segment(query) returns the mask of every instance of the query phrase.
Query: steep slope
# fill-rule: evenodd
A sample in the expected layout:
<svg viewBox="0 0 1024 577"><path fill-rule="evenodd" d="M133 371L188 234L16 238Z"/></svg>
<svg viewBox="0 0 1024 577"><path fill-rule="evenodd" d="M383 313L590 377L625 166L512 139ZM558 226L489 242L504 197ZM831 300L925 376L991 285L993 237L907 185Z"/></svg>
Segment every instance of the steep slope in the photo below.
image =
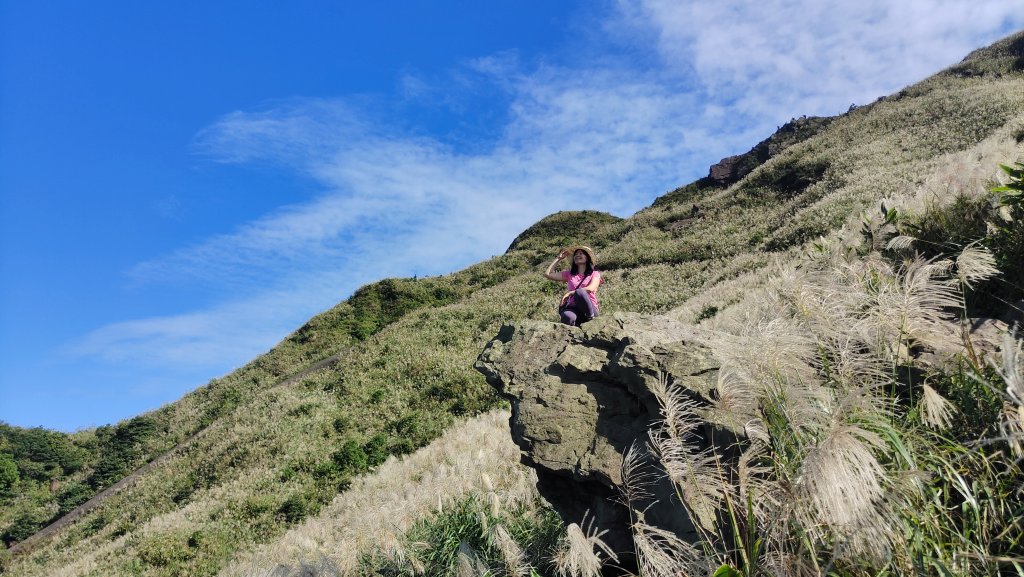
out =
<svg viewBox="0 0 1024 577"><path fill-rule="evenodd" d="M506 320L551 318L558 287L540 278L539 268L561 245L584 241L596 248L608 283L601 290L604 311L668 312L688 320L713 315L741 297L743 285L730 283L849 221L888 193L919 185L946 157L993 135L1019 139L1024 132L1024 81L1020 34L971 55L961 64L873 104L855 109L768 155L755 155L748 172L735 182L706 179L663 196L653 206L623 221L597 212L553 215L522 234L505 254L452 275L426 279L391 279L360 290L351 299L314 319L263 357L170 405L145 416L152 423L121 475L201 431L207 431L74 523L8 562L10 574L76 574L214 575L240 552L274 540L288 527L316 513L353 479L393 454L404 454L436 437L457 418L481 412L500 402L471 365L482 347ZM275 387L293 374L333 354L339 361L285 386ZM98 463L75 473L83 483L100 469ZM587 230L586 238L566 232Z"/></svg>

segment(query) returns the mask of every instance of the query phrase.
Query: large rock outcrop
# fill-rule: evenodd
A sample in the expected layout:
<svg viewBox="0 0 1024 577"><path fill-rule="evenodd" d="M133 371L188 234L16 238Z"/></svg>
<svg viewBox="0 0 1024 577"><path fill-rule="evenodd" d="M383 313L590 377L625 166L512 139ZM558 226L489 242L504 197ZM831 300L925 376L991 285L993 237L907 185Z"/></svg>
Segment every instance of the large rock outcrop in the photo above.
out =
<svg viewBox="0 0 1024 577"><path fill-rule="evenodd" d="M790 121L779 128L773 135L759 143L746 153L725 158L710 167L707 179L719 186L727 186L739 181L755 169L791 146L807 139L819 133L833 121L836 117L802 117Z"/></svg>
<svg viewBox="0 0 1024 577"><path fill-rule="evenodd" d="M537 470L540 492L567 521L579 522L587 511L598 527L611 531L604 539L617 551L632 552L630 513L622 503L620 492L622 456L635 443L644 446L650 427L660 421L660 406L652 390L662 379L684 387L688 394L707 399L716 383L718 364L703 344L707 339L695 328L667 318L618 313L591 321L581 328L540 321L526 321L505 325L480 355L476 367L512 405L511 434L522 450L523 462ZM647 523L671 530L689 540L695 539L694 529L667 480L661 478L652 489L657 502L631 503Z"/></svg>

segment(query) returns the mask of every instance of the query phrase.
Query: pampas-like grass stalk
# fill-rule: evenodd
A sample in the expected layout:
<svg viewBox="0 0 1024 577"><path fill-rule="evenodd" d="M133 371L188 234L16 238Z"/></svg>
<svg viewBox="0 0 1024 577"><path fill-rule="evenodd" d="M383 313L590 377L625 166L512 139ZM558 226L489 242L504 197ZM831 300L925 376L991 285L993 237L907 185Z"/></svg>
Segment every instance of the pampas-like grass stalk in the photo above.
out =
<svg viewBox="0 0 1024 577"><path fill-rule="evenodd" d="M1024 358L1021 354L1023 341L1017 339L1014 331L1005 335L1002 347L1002 366L996 369L1006 384L1005 390L1008 401L1004 404L1002 430L1014 453L1018 457L1024 457Z"/></svg>
<svg viewBox="0 0 1024 577"><path fill-rule="evenodd" d="M504 562L506 571L508 575L517 576L527 575L531 568L530 564L524 551L509 533L502 524L498 523L493 526L489 532L489 540L500 553Z"/></svg>
<svg viewBox="0 0 1024 577"><path fill-rule="evenodd" d="M1016 405L1008 402L1004 404L1002 413L1003 417L1003 421L1001 427L1004 438L1007 440L1014 455L1019 458L1024 457L1024 405Z"/></svg>
<svg viewBox="0 0 1024 577"><path fill-rule="evenodd" d="M650 437L657 453L670 479L675 486L680 497L690 513L706 531L713 532L717 531L717 514L725 494L730 488L717 464L717 457L711 449L700 451L694 450L693 444L671 436L663 431L652 431Z"/></svg>
<svg viewBox="0 0 1024 577"><path fill-rule="evenodd" d="M650 500L653 496L650 491L650 487L656 480L656 473L651 467L646 457L646 451L635 443L625 452L620 469L620 477L622 481L620 489L624 503L628 508L630 504Z"/></svg>
<svg viewBox="0 0 1024 577"><path fill-rule="evenodd" d="M489 521L485 512L483 511L477 511L476 516L479 524L483 532L487 532L489 528Z"/></svg>
<svg viewBox="0 0 1024 577"><path fill-rule="evenodd" d="M711 409L707 411L706 419L725 426L732 430L740 430L749 429L752 438L763 430L762 440L767 442L767 432L761 422L759 399L755 393L749 379L731 367L722 367L719 371L716 389L717 393L717 398L713 400Z"/></svg>
<svg viewBox="0 0 1024 577"><path fill-rule="evenodd" d="M904 235L897 235L888 241L886 245L886 250L897 251L903 251L911 248L917 239L913 237Z"/></svg>
<svg viewBox="0 0 1024 577"><path fill-rule="evenodd" d="M876 276L877 287L874 291L874 301L868 313L860 323L868 337L868 342L876 346L878 353L905 359L909 345L916 342L932 345L940 345L951 338L948 310L958 310L961 304L958 287L941 280L948 268L947 263L915 259L906 265L900 275L890 280L883 276Z"/></svg>
<svg viewBox="0 0 1024 577"><path fill-rule="evenodd" d="M821 577L821 571L807 558L793 553L781 551L769 551L760 562L765 574L775 577Z"/></svg>
<svg viewBox="0 0 1024 577"><path fill-rule="evenodd" d="M634 542L637 550L640 575L647 577L676 577L703 576L709 573L710 565L698 549L693 545L682 540L672 532L648 525L642 522L633 523Z"/></svg>
<svg viewBox="0 0 1024 577"><path fill-rule="evenodd" d="M577 524L573 523L568 526L565 537L562 541L553 561L558 575L565 577L599 577L602 563L595 551L593 545Z"/></svg>
<svg viewBox="0 0 1024 577"><path fill-rule="evenodd" d="M569 524L556 552L552 560L557 574L562 577L599 577L601 573L601 568L606 561L618 562L618 558L610 548L601 538L608 530L598 531L595 527L592 518L588 524L585 516L582 527L575 523ZM607 557L602 560L602 551Z"/></svg>
<svg viewBox="0 0 1024 577"><path fill-rule="evenodd" d="M973 242L963 249L957 257L956 262L957 275L961 283L969 288L973 288L975 283L989 279L999 274L999 270L994 256L988 248Z"/></svg>
<svg viewBox="0 0 1024 577"><path fill-rule="evenodd" d="M501 511L501 503L500 499L497 494L493 492L489 492L488 497L490 508L490 514L494 517L498 517Z"/></svg>
<svg viewBox="0 0 1024 577"><path fill-rule="evenodd" d="M805 458L795 482L796 497L793 512L803 527L812 531L828 528L838 542L836 549L838 555L849 560L866 559L883 561L889 557L897 537L893 519L886 505L883 487L887 483L885 471L873 453L885 447L882 439L876 434L851 424L842 424L835 427L818 445L811 449Z"/></svg>
<svg viewBox="0 0 1024 577"><path fill-rule="evenodd" d="M737 471L739 502L752 504L753 519L747 519L748 524L756 522L763 526L769 526L773 521L782 504L782 492L772 475L773 469L770 465L770 445L766 442L753 438L752 443L741 454L738 461Z"/></svg>
<svg viewBox="0 0 1024 577"><path fill-rule="evenodd" d="M419 576L426 574L426 569L422 562L414 555L411 555L408 560L414 575Z"/></svg>
<svg viewBox="0 0 1024 577"><path fill-rule="evenodd" d="M945 429L949 427L955 408L953 404L946 399L933 388L926 383L923 383L923 394L920 403L920 407L923 421L928 425L938 429Z"/></svg>
<svg viewBox="0 0 1024 577"><path fill-rule="evenodd" d="M483 577L489 574L488 569L470 545L465 542L461 542L458 549L456 565L456 577Z"/></svg>
<svg viewBox="0 0 1024 577"><path fill-rule="evenodd" d="M1002 366L996 368L1006 384L1006 393L1013 403L1019 406L1024 406L1024 356L1022 356L1022 340L1017 340L1015 332L1005 334L1002 349Z"/></svg>
<svg viewBox="0 0 1024 577"><path fill-rule="evenodd" d="M669 387L662 381L653 388L661 406L664 419L662 427L650 431L649 438L662 464L690 513L706 531L715 532L717 528L717 512L726 492L730 487L717 463L717 457L712 449L698 450L692 435L703 421L697 413L699 404L678 387Z"/></svg>

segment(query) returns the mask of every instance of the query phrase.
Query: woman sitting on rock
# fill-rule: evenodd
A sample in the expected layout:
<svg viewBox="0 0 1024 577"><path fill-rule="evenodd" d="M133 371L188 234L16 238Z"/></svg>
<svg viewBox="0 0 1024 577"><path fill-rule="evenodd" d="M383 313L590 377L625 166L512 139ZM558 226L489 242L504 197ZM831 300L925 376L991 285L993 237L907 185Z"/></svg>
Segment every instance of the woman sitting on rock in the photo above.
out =
<svg viewBox="0 0 1024 577"><path fill-rule="evenodd" d="M548 279L558 282L566 281L567 291L562 297L558 310L562 323L577 326L597 316L599 310L596 292L602 281L600 272L594 269L595 258L591 248L584 246L577 246L563 249L548 267L544 275ZM569 269L556 273L552 271L558 263L569 255L572 255L572 265Z"/></svg>

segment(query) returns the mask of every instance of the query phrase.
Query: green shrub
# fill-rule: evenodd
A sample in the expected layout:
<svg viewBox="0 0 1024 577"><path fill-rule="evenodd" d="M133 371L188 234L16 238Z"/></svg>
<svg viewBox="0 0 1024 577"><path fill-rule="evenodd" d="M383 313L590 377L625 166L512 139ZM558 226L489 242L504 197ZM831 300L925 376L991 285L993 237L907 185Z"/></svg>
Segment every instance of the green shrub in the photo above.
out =
<svg viewBox="0 0 1024 577"><path fill-rule="evenodd" d="M94 535L107 526L110 520L106 511L102 511L93 514L92 518L87 521L83 529L86 536Z"/></svg>
<svg viewBox="0 0 1024 577"><path fill-rule="evenodd" d="M71 474L80 470L84 465L89 455L88 451L76 445L66 434L40 428L24 429L0 423L0 437L6 440L7 450L19 469L21 478L28 478L38 481L47 481L55 476Z"/></svg>
<svg viewBox="0 0 1024 577"><path fill-rule="evenodd" d="M389 455L388 446L388 437L382 433L377 433L364 445L363 450L367 457L367 465L371 467L380 465L386 460Z"/></svg>
<svg viewBox="0 0 1024 577"><path fill-rule="evenodd" d="M46 513L35 508L26 506L19 509L14 516L10 525L0 534L0 538L7 547L13 544L21 541L33 535L43 526L45 520L42 516Z"/></svg>
<svg viewBox="0 0 1024 577"><path fill-rule="evenodd" d="M714 305L705 305L698 314L696 318L696 322L712 318L719 312L719 308Z"/></svg>
<svg viewBox="0 0 1024 577"><path fill-rule="evenodd" d="M343 447L332 455L333 460L340 471L351 474L358 474L366 470L369 462L367 454L361 445L353 440L349 440L344 443Z"/></svg>
<svg viewBox="0 0 1024 577"><path fill-rule="evenodd" d="M11 491L19 480L19 473L12 454L4 453L0 453L0 498L6 497L10 495Z"/></svg>
<svg viewBox="0 0 1024 577"><path fill-rule="evenodd" d="M476 496L470 496L437 513L418 521L405 535L406 547L422 566L422 575L454 575L460 546L468 546L490 570L492 574L506 574L506 562L492 538L491 529L498 524L502 525L526 556L525 561L534 568L532 573L537 575L537 568L546 567L564 529L561 519L556 513L547 508L531 511L521 508L505 511L496 511ZM360 561L365 574L408 574L410 567L400 565L391 557L369 554Z"/></svg>
<svg viewBox="0 0 1024 577"><path fill-rule="evenodd" d="M167 569L169 574L184 574L181 569L192 557L192 552L188 544L188 537L180 533L160 533L142 538L136 546L137 557L145 564L154 567Z"/></svg>
<svg viewBox="0 0 1024 577"><path fill-rule="evenodd" d="M1024 169L1003 168L1010 174L1010 182L1005 186L992 188L997 196L975 198L960 194L950 204L929 206L921 215L900 215L897 225L899 233L916 239L913 245L914 250L928 258L953 258L968 245L980 242L992 252L1001 274L993 280L972 287L966 294L969 315L1001 316L1009 304L1024 298L1024 207L1020 207L1022 197L1012 195L1013 187L1021 187L1019 179Z"/></svg>
<svg viewBox="0 0 1024 577"><path fill-rule="evenodd" d="M315 504L310 501L306 495L302 494L297 494L289 497L281 504L277 511L288 524L293 524L314 513L318 508Z"/></svg>
<svg viewBox="0 0 1024 577"><path fill-rule="evenodd" d="M343 433L347 431L351 425L351 419L344 415L336 417L333 421L332 426L335 432L339 433Z"/></svg>
<svg viewBox="0 0 1024 577"><path fill-rule="evenodd" d="M1024 298L1024 163L1017 162L1013 166L1001 165L1002 170L1007 174L1008 181L1005 185L993 187L992 191L997 194L998 210L998 219L994 219L994 229L989 238L989 245L995 255L1003 277L1004 288L1001 292L1010 298Z"/></svg>
<svg viewBox="0 0 1024 577"><path fill-rule="evenodd" d="M986 233L986 221L991 215L987 199L970 197L960 194L949 205L931 205L923 214L904 216L899 225L901 233L914 237L919 241L914 247L929 257L942 256L984 237Z"/></svg>
<svg viewBox="0 0 1024 577"><path fill-rule="evenodd" d="M94 493L92 488L82 483L72 482L65 487L57 494L56 498L59 508L56 518L62 516L90 499Z"/></svg>
<svg viewBox="0 0 1024 577"><path fill-rule="evenodd" d="M561 211L543 218L517 236L509 246L508 251L539 250L551 255L543 257L549 261L557 254L557 250L564 247L579 244L594 244L594 233L596 229L621 222L621 218L602 212L585 210L587 211Z"/></svg>
<svg viewBox="0 0 1024 577"><path fill-rule="evenodd" d="M153 416L143 415L132 419L113 427L108 426L97 429L97 437L100 441L100 454L91 474L87 480L87 484L97 490L107 487L128 475L145 462L150 454L150 443L158 434L161 428L158 422Z"/></svg>
<svg viewBox="0 0 1024 577"><path fill-rule="evenodd" d="M200 419L200 428L204 428L222 416L235 409L244 400L244 395L238 388L230 386L222 386L215 389L210 400L206 406L203 415Z"/></svg>
<svg viewBox="0 0 1024 577"><path fill-rule="evenodd" d="M423 417L418 411L410 414L406 415L392 423L389 428L397 435L403 437L414 437L420 434L422 426L421 422Z"/></svg>
<svg viewBox="0 0 1024 577"><path fill-rule="evenodd" d="M140 459L141 454L134 449L125 448L114 452L103 453L88 480L89 485L95 490L99 490L109 486L124 477L134 469L133 465Z"/></svg>
<svg viewBox="0 0 1024 577"><path fill-rule="evenodd" d="M765 166L741 185L733 201L742 206L749 206L753 204L761 204L775 200L786 200L791 199L802 193L813 184L821 180L830 166L830 160L820 157L791 155Z"/></svg>

